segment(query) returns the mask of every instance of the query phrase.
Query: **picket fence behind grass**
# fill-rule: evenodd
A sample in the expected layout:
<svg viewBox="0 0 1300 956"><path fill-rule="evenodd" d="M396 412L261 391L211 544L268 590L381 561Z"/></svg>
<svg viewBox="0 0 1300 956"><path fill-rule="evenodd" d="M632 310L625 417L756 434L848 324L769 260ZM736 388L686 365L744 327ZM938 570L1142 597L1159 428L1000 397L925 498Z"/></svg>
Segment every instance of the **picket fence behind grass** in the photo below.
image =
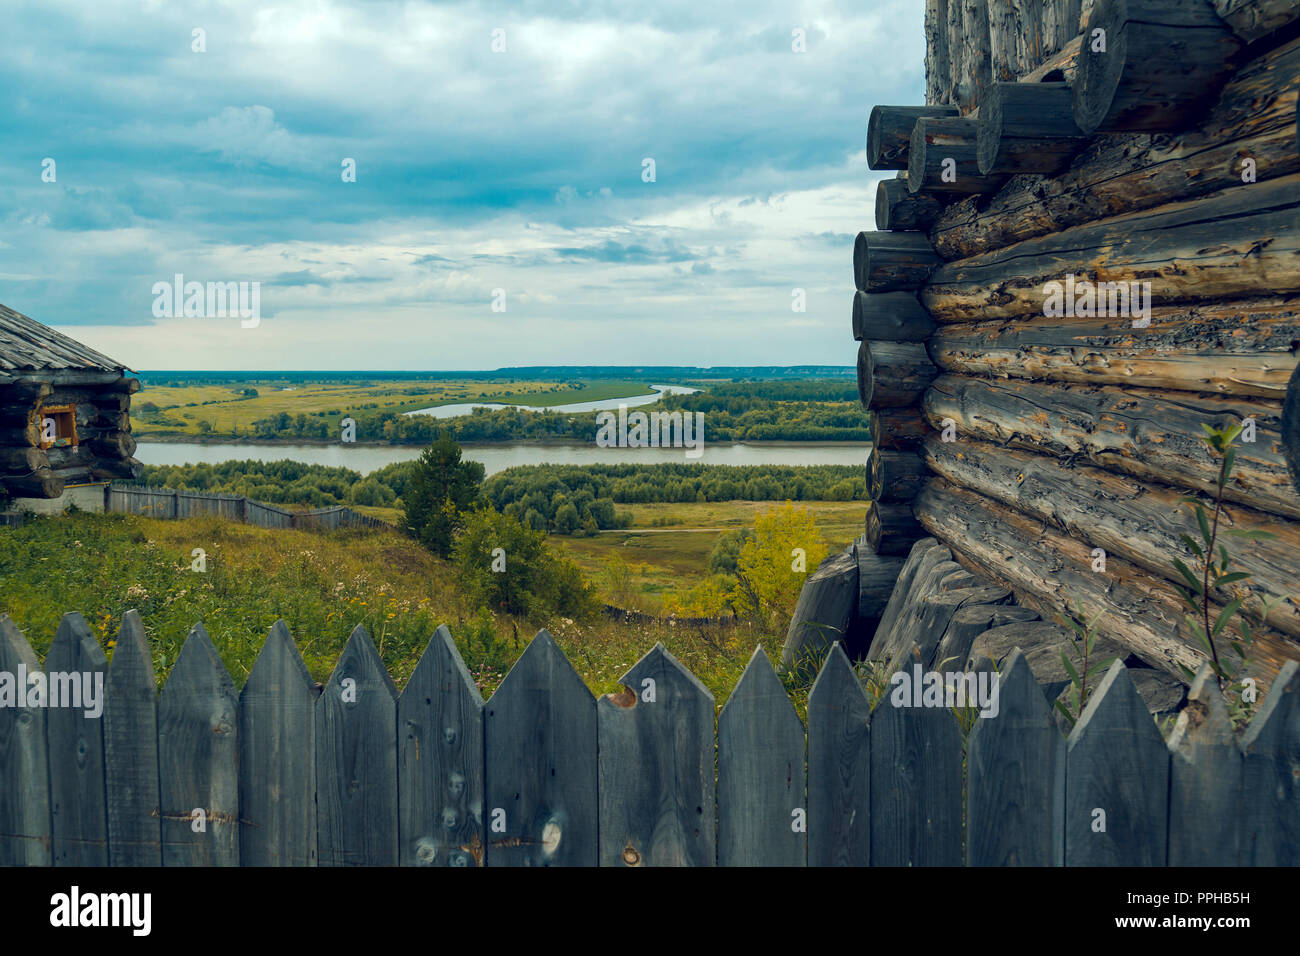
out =
<svg viewBox="0 0 1300 956"><path fill-rule="evenodd" d="M895 707L885 698L873 712L844 651L834 645L810 694L806 732L765 654L757 650L715 723L712 694L659 644L629 670L621 693L596 700L547 632L541 631L485 704L445 627L438 629L400 695L364 629L354 630L326 687L315 686L283 621L275 625L240 693L200 624L193 629L160 695L141 621L133 610L124 616L111 665L80 614L65 614L44 664L48 672L106 672L102 718L71 708L0 708L0 864L71 865L946 865L1295 865L1300 859L1300 677L1296 662L1286 663L1239 747L1213 707L1172 755L1121 663L1114 664L1068 742L1053 723L1044 696L1018 650L1002 672L998 716L978 719L966 743L951 710ZM32 648L7 616L0 615L0 672L40 669Z"/></svg>
<svg viewBox="0 0 1300 956"><path fill-rule="evenodd" d="M109 484L106 488L105 510L165 519L187 518L202 515L216 515L266 528L288 528L318 530L336 530L341 527L395 528L393 524L357 512L345 506L336 506L300 511L292 511L249 499L239 495Z"/></svg>

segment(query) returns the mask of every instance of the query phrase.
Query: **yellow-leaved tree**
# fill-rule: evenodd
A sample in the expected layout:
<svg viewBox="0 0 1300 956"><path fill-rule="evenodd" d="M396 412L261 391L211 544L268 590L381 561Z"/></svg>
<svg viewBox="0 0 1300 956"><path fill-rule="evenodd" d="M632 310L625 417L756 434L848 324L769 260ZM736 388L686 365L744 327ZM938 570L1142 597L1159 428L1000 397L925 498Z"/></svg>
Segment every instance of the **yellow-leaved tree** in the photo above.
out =
<svg viewBox="0 0 1300 956"><path fill-rule="evenodd" d="M757 518L753 535L742 545L737 562L736 586L731 601L739 615L750 618L774 630L781 630L787 626L795 608L801 588L806 578L828 554L828 548L810 510L787 501L784 505L774 507Z"/></svg>

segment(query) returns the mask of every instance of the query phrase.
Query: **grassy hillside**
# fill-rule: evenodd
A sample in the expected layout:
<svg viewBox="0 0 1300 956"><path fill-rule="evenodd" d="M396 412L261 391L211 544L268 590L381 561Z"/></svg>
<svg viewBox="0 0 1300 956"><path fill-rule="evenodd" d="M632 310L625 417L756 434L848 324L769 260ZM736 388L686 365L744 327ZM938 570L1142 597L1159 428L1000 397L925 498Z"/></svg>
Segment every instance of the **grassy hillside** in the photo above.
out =
<svg viewBox="0 0 1300 956"><path fill-rule="evenodd" d="M65 610L82 613L109 654L124 611L135 607L143 619L160 680L169 672L192 624L202 620L238 687L243 684L272 623L285 619L315 680L326 681L352 629L360 623L368 629L399 688L407 681L432 631L447 623L485 696L494 688L540 624L544 623L594 693L616 691L619 677L659 640L707 685L721 704L737 680L755 643L777 653L783 635L761 635L749 627L698 629L655 624L616 624L605 619L527 623L476 613L461 599L450 567L398 533L345 531L330 534L268 530L211 518L165 521L122 515L78 514L34 520L21 529L0 531L0 611L7 612L43 657ZM201 574L190 569L196 547L204 550L208 569Z"/></svg>

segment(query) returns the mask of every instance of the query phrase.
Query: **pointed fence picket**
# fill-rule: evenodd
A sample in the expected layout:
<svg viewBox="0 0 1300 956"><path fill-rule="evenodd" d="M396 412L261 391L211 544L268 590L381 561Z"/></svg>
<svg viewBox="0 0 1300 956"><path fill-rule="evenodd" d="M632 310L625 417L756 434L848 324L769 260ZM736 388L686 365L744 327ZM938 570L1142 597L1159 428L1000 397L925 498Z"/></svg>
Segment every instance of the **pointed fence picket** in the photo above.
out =
<svg viewBox="0 0 1300 956"><path fill-rule="evenodd" d="M160 780L158 750L158 698L154 668L144 629L136 610L125 613L107 676L103 717L105 744L105 775L110 865L117 866L162 866L162 842L160 824Z"/></svg>
<svg viewBox="0 0 1300 956"><path fill-rule="evenodd" d="M394 866L398 864L397 692L365 628L360 626L353 630L333 674L316 703L316 773L318 866Z"/></svg>
<svg viewBox="0 0 1300 956"><path fill-rule="evenodd" d="M636 866L713 865L716 860L714 789L714 702L711 692L658 643L620 679L625 690L598 700L599 750L599 864L606 866Z"/></svg>
<svg viewBox="0 0 1300 956"><path fill-rule="evenodd" d="M720 866L805 866L807 857L807 802L805 796L805 731L785 689L762 648L757 648L718 718L718 838L717 861Z"/></svg>
<svg viewBox="0 0 1300 956"><path fill-rule="evenodd" d="M1167 858L1169 751L1121 660L1112 663L1069 736L1067 746L1065 818L1065 856L1071 866L1165 866Z"/></svg>
<svg viewBox="0 0 1300 956"><path fill-rule="evenodd" d="M477 866L483 863L485 841L483 827L484 772L483 703L478 687L470 677L447 627L439 626L400 697L398 706L399 758L399 864L423 866Z"/></svg>
<svg viewBox="0 0 1300 956"><path fill-rule="evenodd" d="M103 678L107 668L107 658L80 613L65 613L46 659L46 673L66 675L64 681L49 680L45 690L49 701L72 699L72 704L48 708L46 724L53 861L56 866L109 866L104 760L105 753L102 715L89 716L80 688Z"/></svg>
<svg viewBox="0 0 1300 956"><path fill-rule="evenodd" d="M485 826L487 830L487 864L495 866L596 866L598 859L597 739L596 702L585 684L545 629L537 634L485 706Z"/></svg>
<svg viewBox="0 0 1300 956"><path fill-rule="evenodd" d="M239 759L240 859L243 866L315 866L317 861L315 704L319 693L283 620L272 628L239 696Z"/></svg>
<svg viewBox="0 0 1300 956"><path fill-rule="evenodd" d="M14 700L0 708L0 866L51 865L50 798L46 743L46 709L18 706L17 696L25 692L17 676L41 672L41 664L31 646L7 615L0 615L0 674L12 675Z"/></svg>
<svg viewBox="0 0 1300 956"><path fill-rule="evenodd" d="M713 865L1287 865L1300 864L1300 665L1284 665L1239 744L1229 730L1215 682L1203 673L1167 745L1120 662L1112 665L1067 741L1062 738L1023 656L1017 650L1001 666L997 715L976 719L965 741L954 713L889 689L874 709L840 645L832 645L808 697L805 771L804 730L762 649L756 651L713 728L714 700L706 688L659 644L623 675L624 692L595 699L549 634L541 630L485 705L447 629L439 627L400 697L364 628L354 631L324 691L314 683L283 621L274 625L240 695L201 625L195 626L159 696L141 620L131 611L122 621L111 666L81 615L64 615L43 667L26 638L0 613L0 865ZM21 673L106 675L103 695L78 707L16 707L14 677Z"/></svg>
<svg viewBox="0 0 1300 956"><path fill-rule="evenodd" d="M867 866L871 863L870 796L870 702L846 654L837 641L832 647L811 690L808 703L808 859L809 866Z"/></svg>

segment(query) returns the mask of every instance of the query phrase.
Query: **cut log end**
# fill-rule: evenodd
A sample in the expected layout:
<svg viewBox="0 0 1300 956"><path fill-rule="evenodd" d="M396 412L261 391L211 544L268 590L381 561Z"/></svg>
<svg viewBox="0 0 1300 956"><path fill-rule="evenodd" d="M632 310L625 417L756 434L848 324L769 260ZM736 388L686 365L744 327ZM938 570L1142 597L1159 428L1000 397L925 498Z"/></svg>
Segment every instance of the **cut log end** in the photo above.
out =
<svg viewBox="0 0 1300 956"><path fill-rule="evenodd" d="M874 106L869 116L866 152L869 168L873 170L904 170L908 168L908 151L913 129L917 120L923 117L960 116L961 110L957 106L933 105L920 107L898 106Z"/></svg>
<svg viewBox="0 0 1300 956"><path fill-rule="evenodd" d="M1072 94L1069 85L1063 82L1041 82L1037 83L998 83L987 89L980 111L977 150L977 165L982 175L1009 174L1054 174L1063 169L1086 140L1073 117Z"/></svg>

